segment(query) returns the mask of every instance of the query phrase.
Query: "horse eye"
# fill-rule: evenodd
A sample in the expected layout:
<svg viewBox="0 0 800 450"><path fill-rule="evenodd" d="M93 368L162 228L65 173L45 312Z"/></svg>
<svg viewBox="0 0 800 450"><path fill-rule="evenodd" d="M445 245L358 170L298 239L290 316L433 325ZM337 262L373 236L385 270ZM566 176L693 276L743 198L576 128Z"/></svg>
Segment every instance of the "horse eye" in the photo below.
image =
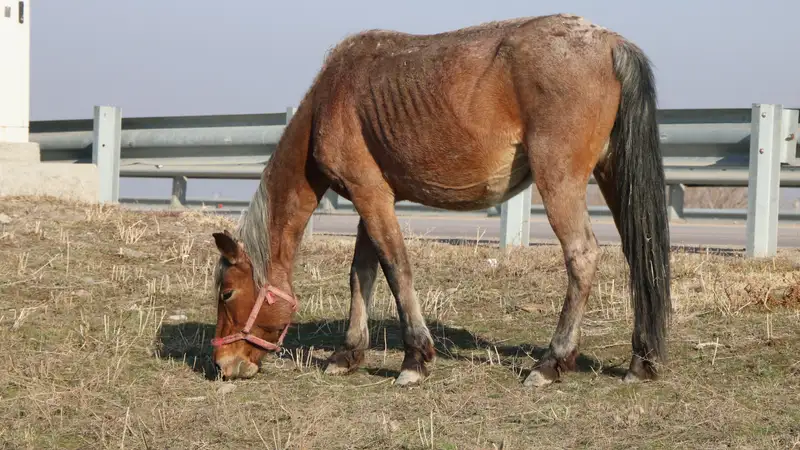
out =
<svg viewBox="0 0 800 450"><path fill-rule="evenodd" d="M222 297L223 301L226 301L230 299L234 291L233 290L230 290L223 292Z"/></svg>

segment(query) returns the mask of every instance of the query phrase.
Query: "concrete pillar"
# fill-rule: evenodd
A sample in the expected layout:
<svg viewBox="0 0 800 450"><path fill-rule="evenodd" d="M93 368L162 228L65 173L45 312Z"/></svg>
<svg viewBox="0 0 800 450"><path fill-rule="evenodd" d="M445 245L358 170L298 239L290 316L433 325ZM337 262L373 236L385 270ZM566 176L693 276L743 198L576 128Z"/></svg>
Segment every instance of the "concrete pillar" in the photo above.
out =
<svg viewBox="0 0 800 450"><path fill-rule="evenodd" d="M0 71L0 125L0 142L13 143L27 143L29 139L30 59L30 1L0 2L0 63L2 67Z"/></svg>

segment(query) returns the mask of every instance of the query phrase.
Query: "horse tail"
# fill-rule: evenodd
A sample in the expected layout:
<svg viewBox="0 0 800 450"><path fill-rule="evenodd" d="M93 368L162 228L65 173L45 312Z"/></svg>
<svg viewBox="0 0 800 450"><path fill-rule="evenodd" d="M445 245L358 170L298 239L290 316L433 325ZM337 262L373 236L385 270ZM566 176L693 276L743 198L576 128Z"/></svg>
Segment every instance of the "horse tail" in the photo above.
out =
<svg viewBox="0 0 800 450"><path fill-rule="evenodd" d="M630 289L634 321L632 341L634 354L646 360L667 361L667 331L671 310L670 287L670 236L665 194L665 180L657 120L657 103L654 77L649 58L635 44L622 40L612 50L614 72L621 85L621 97L615 122L611 135L611 148L618 206L617 224L621 239L623 252L629 265Z"/></svg>

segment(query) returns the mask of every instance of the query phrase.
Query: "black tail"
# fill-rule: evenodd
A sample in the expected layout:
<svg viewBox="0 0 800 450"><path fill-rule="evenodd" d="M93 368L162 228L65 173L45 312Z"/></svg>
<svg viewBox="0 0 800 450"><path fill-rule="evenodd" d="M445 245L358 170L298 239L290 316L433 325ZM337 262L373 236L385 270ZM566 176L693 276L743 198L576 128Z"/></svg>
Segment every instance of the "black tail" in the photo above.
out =
<svg viewBox="0 0 800 450"><path fill-rule="evenodd" d="M655 83L649 60L639 48L627 41L620 41L613 50L613 61L615 73L621 84L621 100L611 137L614 172L619 210L618 225L624 254L629 264L631 293L634 315L633 349L635 354L647 360L667 361L667 331L671 310L670 287L670 246L669 227L665 195L665 182L656 113L657 109Z"/></svg>

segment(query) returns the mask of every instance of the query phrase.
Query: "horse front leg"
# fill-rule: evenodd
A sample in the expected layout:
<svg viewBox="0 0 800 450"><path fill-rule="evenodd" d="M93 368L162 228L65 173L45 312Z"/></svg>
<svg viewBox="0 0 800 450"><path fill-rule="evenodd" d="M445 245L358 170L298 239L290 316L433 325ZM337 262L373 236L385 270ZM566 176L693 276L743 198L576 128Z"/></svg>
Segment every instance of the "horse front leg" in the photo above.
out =
<svg viewBox="0 0 800 450"><path fill-rule="evenodd" d="M351 193L353 203L362 219L366 233L369 237L375 249L377 257L395 300L400 321L405 354L400 373L394 384L402 386L420 382L429 374L426 363L433 361L436 354L432 338L421 311L421 307L415 292L411 267L399 223L395 214L393 197L385 194L385 190L368 188L362 189L355 186L348 188Z"/></svg>
<svg viewBox="0 0 800 450"><path fill-rule="evenodd" d="M350 275L351 302L348 326L343 345L329 358L325 373L331 375L339 375L351 373L357 369L363 361L366 351L370 345L368 322L369 307L372 299L379 262L375 249L367 233L364 221L360 220L358 226L355 248L351 266Z"/></svg>

